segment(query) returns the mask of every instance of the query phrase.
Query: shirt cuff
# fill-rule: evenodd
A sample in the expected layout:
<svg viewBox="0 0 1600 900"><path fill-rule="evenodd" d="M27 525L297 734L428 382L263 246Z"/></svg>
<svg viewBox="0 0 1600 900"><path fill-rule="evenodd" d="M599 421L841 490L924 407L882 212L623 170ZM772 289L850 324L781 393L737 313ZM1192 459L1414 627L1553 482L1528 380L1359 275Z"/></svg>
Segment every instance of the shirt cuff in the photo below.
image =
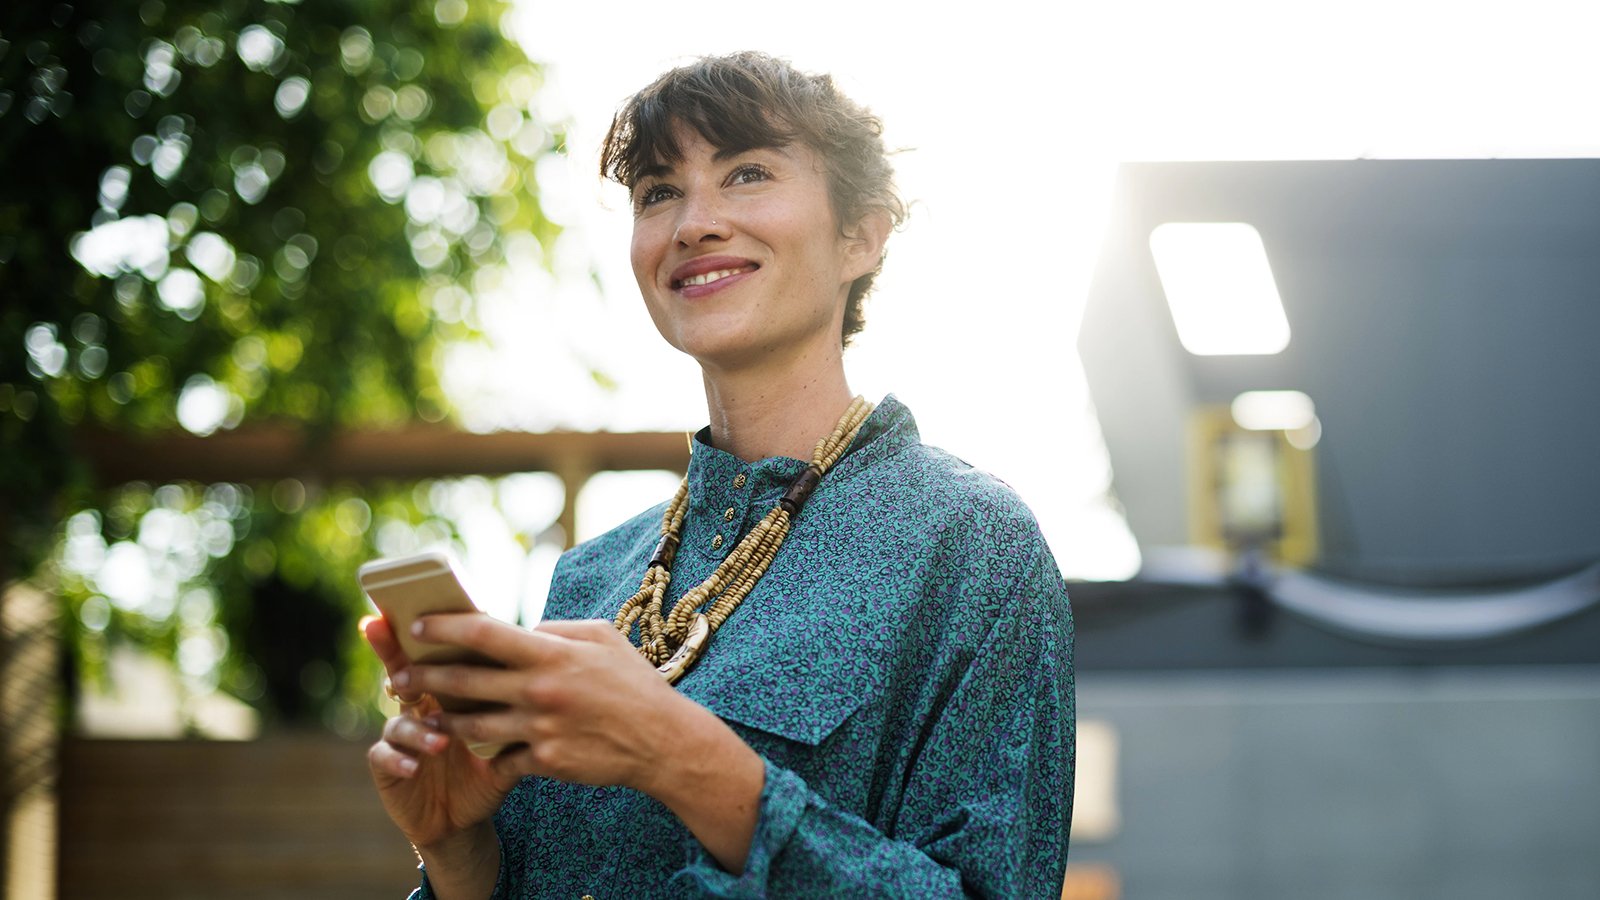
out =
<svg viewBox="0 0 1600 900"><path fill-rule="evenodd" d="M773 860L782 852L796 830L812 798L809 786L795 773L764 760L765 778L759 802L758 819L742 875L735 876L725 870L691 834L687 842L687 864L673 878L673 883L687 880L709 896L729 898L765 898Z"/></svg>

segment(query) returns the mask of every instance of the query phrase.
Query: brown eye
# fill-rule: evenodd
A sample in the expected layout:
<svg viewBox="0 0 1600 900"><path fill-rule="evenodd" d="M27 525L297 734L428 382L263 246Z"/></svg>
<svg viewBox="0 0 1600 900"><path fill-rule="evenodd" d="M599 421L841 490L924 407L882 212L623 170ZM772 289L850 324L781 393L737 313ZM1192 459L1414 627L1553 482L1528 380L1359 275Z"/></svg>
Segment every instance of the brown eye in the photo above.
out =
<svg viewBox="0 0 1600 900"><path fill-rule="evenodd" d="M765 168L754 164L741 166L732 173L729 179L730 184L749 184L769 180L771 176Z"/></svg>
<svg viewBox="0 0 1600 900"><path fill-rule="evenodd" d="M640 207L647 207L671 198L674 192L668 185L655 185L643 189L639 192L637 203Z"/></svg>

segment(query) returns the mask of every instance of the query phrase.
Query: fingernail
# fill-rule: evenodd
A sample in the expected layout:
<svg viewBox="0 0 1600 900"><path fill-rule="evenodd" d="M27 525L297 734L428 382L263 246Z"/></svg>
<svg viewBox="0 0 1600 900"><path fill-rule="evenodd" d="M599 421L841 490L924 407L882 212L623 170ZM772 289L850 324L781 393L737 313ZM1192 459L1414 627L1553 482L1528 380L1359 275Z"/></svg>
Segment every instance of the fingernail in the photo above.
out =
<svg viewBox="0 0 1600 900"><path fill-rule="evenodd" d="M416 760L408 757L400 760L399 765L402 771L407 774L413 774L417 770L418 764Z"/></svg>
<svg viewBox="0 0 1600 900"><path fill-rule="evenodd" d="M392 684L397 688L403 688L408 686L411 680L411 673L407 670L403 670L394 674L391 678Z"/></svg>
<svg viewBox="0 0 1600 900"><path fill-rule="evenodd" d="M436 715L429 715L422 720L424 724L431 728L438 729L442 727L442 721L440 717Z"/></svg>
<svg viewBox="0 0 1600 900"><path fill-rule="evenodd" d="M431 749L437 749L444 743L444 736L439 734L429 734L424 737L424 745Z"/></svg>
<svg viewBox="0 0 1600 900"><path fill-rule="evenodd" d="M424 625L422 621L419 619L411 625L410 630L414 636L422 636Z"/></svg>

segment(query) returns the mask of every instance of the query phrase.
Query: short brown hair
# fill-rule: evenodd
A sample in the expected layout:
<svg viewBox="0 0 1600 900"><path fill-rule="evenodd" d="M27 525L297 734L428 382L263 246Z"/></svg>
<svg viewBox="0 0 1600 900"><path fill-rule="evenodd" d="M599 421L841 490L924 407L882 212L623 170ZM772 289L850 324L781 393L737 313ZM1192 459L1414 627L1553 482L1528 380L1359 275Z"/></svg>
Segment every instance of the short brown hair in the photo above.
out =
<svg viewBox="0 0 1600 900"><path fill-rule="evenodd" d="M724 56L706 57L669 71L629 99L617 113L604 141L600 163L601 174L632 190L644 169L659 163L680 161L683 153L672 131L678 123L688 126L719 150L739 151L802 142L820 156L826 169L832 206L842 229L860 222L868 213L887 213L893 227L903 223L906 207L897 193L883 141L881 120L837 90L830 76L801 73L785 61L761 53L747 51ZM881 256L877 266L853 282L847 298L841 338L845 345L864 326L862 303L882 265Z"/></svg>

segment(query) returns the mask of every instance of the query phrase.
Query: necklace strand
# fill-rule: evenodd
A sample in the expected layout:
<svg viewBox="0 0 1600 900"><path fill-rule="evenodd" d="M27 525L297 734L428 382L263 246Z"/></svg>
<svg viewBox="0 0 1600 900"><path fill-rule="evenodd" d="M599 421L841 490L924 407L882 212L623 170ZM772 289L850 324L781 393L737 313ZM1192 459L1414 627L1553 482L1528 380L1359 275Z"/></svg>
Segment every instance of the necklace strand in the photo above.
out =
<svg viewBox="0 0 1600 900"><path fill-rule="evenodd" d="M638 649L670 683L675 682L694 664L711 638L754 587L770 565L790 529L792 521L821 480L854 439L874 406L858 395L829 435L818 441L810 463L794 480L783 497L739 543L707 579L687 592L664 618L662 610L688 504L688 477L679 486L662 519L659 540L638 591L621 606L614 620L615 627L630 639L636 625L639 633Z"/></svg>

